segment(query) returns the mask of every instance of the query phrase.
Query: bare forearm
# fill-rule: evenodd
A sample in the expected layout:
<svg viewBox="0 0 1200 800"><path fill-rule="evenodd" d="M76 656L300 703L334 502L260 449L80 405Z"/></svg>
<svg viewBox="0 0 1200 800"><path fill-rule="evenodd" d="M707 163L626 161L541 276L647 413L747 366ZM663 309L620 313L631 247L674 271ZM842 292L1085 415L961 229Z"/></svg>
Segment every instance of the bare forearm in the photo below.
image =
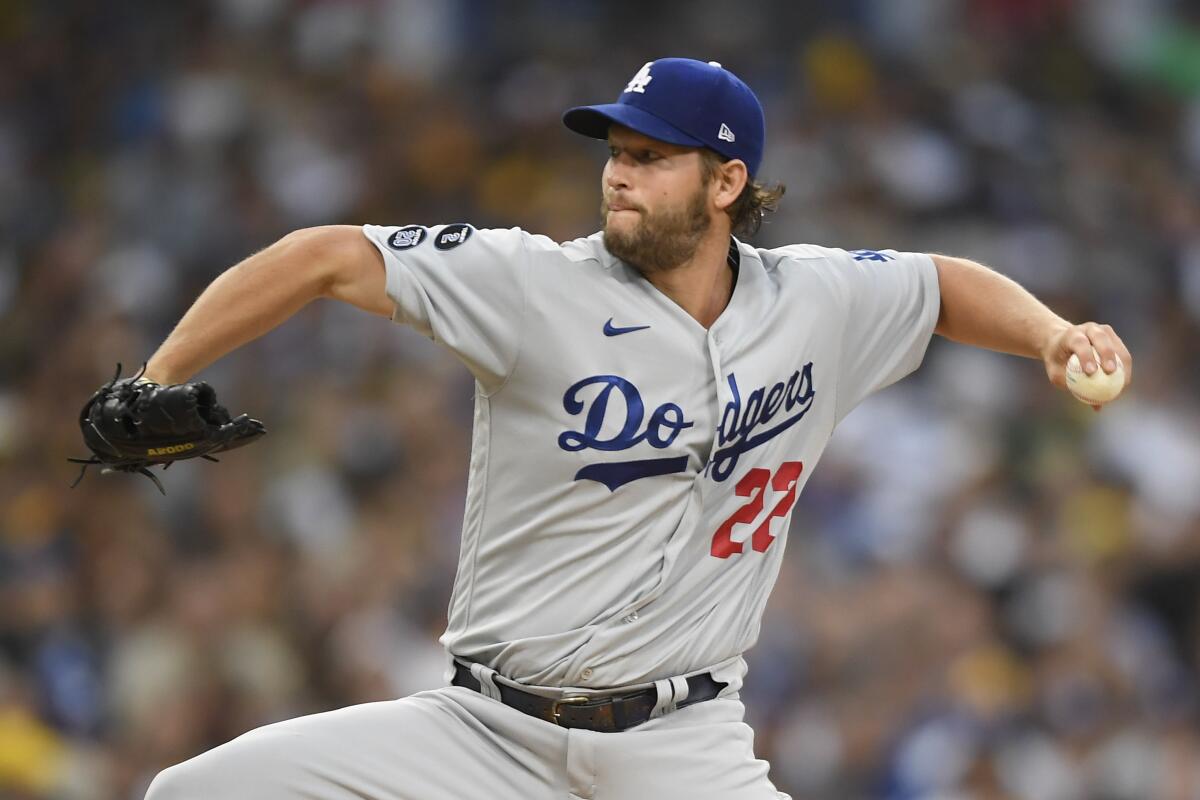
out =
<svg viewBox="0 0 1200 800"><path fill-rule="evenodd" d="M1043 358L1046 345L1059 333L1072 325L1052 311L1016 282L977 263L965 259L932 255L938 270L941 295L941 311L935 332L953 341L1031 358Z"/></svg>
<svg viewBox="0 0 1200 800"><path fill-rule="evenodd" d="M148 362L145 376L163 385L185 381L227 353L275 328L325 291L331 276L326 264L322 263L311 231L299 231L288 236L224 272L206 288Z"/></svg>

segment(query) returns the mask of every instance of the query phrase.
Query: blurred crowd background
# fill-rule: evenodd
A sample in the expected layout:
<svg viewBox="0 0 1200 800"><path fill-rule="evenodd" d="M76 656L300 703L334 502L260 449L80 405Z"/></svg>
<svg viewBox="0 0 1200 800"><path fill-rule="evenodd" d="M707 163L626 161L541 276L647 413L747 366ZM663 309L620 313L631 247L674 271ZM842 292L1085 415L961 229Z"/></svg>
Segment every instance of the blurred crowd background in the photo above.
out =
<svg viewBox="0 0 1200 800"><path fill-rule="evenodd" d="M139 800L155 772L264 723L441 685L440 634L457 556L470 432L470 376L418 334L325 300L204 372L229 408L264 418L272 434L220 463L182 462L163 475L167 497L140 476L89 476L73 491L80 405L124 361L127 374L149 355L198 293L223 269L295 228L334 222L514 224L564 240L596 230L603 145L567 133L558 116L570 104L611 99L645 61L668 54L720 60L756 88L768 112L768 150L762 176L788 185L782 209L754 241L937 251L973 257L1019 280L1067 318L1112 323L1138 360L1134 390L1099 414L1049 386L1039 363L934 341L918 374L870 399L844 422L797 506L786 557L744 693L760 756L772 761L774 782L800 799L1193 800L1200 797L1200 19L1195 3L1130 0L849 0L754 2L591 0L232 0L107 3L0 1L0 796L25 800Z"/></svg>

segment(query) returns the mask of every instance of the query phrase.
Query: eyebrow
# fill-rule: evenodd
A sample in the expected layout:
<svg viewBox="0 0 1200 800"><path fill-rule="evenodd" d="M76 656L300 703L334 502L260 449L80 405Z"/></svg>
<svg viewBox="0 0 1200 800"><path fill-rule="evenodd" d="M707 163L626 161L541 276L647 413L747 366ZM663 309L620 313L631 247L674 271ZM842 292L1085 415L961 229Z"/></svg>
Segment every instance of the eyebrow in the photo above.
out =
<svg viewBox="0 0 1200 800"><path fill-rule="evenodd" d="M652 142L644 144L620 144L608 139L607 147L611 149L616 149L624 151L654 152L665 156L671 154L670 151L656 143Z"/></svg>

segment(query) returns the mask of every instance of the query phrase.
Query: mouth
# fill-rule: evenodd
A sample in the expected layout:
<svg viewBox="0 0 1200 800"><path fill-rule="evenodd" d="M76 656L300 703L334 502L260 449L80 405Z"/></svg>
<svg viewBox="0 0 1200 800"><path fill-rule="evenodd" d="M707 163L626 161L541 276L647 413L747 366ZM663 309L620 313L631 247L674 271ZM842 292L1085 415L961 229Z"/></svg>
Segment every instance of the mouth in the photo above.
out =
<svg viewBox="0 0 1200 800"><path fill-rule="evenodd" d="M623 203L618 201L609 201L605 203L606 210L611 213L613 212L630 211L641 211L638 208L630 204Z"/></svg>

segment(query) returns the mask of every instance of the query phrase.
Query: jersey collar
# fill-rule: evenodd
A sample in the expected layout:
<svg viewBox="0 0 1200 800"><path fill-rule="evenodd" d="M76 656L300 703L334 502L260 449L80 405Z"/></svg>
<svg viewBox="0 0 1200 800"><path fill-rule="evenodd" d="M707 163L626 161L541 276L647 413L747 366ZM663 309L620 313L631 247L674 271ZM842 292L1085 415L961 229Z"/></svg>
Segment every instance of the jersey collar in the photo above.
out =
<svg viewBox="0 0 1200 800"><path fill-rule="evenodd" d="M712 326L710 332L721 341L740 337L765 317L768 304L766 290L769 283L760 256L755 248L732 237L728 262L734 270L735 280L730 302Z"/></svg>
<svg viewBox="0 0 1200 800"><path fill-rule="evenodd" d="M760 256L755 248L731 236L727 262L734 271L734 284L730 302L708 331L694 319L645 279L637 269L613 255L603 246L603 232L599 231L592 236L602 257L602 265L620 279L639 285L653 302L681 319L684 325L701 334L715 335L720 331L720 340L738 336L764 314L769 303L765 295L769 283Z"/></svg>

